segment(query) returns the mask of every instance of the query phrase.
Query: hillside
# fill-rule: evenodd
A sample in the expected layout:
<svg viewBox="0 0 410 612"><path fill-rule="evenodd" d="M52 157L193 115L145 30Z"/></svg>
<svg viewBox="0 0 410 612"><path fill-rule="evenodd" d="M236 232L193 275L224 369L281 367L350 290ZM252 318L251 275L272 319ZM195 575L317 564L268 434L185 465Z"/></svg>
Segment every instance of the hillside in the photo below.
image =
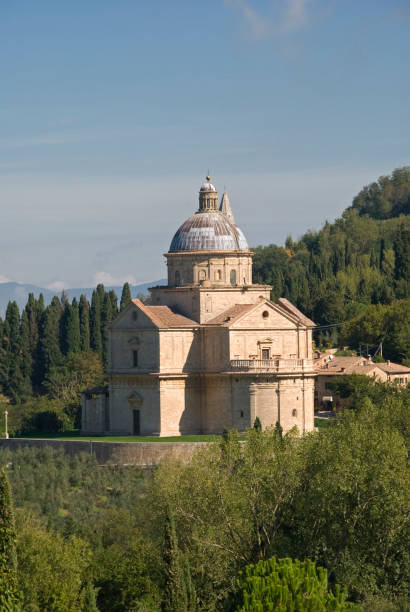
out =
<svg viewBox="0 0 410 612"><path fill-rule="evenodd" d="M410 258L410 214L397 215L399 210L407 210L410 187L410 168L402 168L394 171L390 177L382 177L375 183L360 192L353 202L334 223L326 222L320 232L307 231L298 242L288 238L284 247L273 245L255 247L254 270L254 281L273 285L272 295L274 300L283 295L319 324L337 323L353 317L370 304L391 304L395 299L409 298ZM380 218L380 194L383 194L384 218Z"/></svg>

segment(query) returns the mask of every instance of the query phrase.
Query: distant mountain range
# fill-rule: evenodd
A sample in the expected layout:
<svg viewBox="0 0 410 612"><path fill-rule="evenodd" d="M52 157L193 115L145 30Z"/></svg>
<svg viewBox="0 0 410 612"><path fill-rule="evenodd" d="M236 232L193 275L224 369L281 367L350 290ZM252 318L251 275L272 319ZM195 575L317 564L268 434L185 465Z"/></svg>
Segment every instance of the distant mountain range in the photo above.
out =
<svg viewBox="0 0 410 612"><path fill-rule="evenodd" d="M31 284L24 284L13 282L8 282L4 283L0 283L0 316L4 317L8 302L15 300L19 306L20 312L26 304L29 293L33 293L36 298L43 292L45 304L49 304L55 295L61 296L61 292L42 288ZM167 279L162 279L157 281L131 286L131 294L134 299L140 293L147 294L150 287L167 284ZM91 300L92 293L94 288L65 289L65 291L70 301L75 297L79 299L81 294L85 294L88 300ZM106 286L105 290L114 290L120 300L122 290L122 286Z"/></svg>

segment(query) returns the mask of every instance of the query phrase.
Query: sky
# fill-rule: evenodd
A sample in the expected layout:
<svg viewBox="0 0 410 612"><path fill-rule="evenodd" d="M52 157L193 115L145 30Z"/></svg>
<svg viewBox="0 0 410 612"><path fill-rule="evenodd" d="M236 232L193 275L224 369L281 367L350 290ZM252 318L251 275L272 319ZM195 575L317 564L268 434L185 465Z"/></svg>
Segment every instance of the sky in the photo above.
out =
<svg viewBox="0 0 410 612"><path fill-rule="evenodd" d="M237 222L251 245L283 243L289 233L295 238L340 216L362 187L397 167L410 164L410 1L389 0L184 0L72 0L63 3L52 0L0 0L0 282L12 280L54 289L157 280L166 276L165 253L178 226L197 209L198 190L208 170L220 195L226 187Z"/></svg>

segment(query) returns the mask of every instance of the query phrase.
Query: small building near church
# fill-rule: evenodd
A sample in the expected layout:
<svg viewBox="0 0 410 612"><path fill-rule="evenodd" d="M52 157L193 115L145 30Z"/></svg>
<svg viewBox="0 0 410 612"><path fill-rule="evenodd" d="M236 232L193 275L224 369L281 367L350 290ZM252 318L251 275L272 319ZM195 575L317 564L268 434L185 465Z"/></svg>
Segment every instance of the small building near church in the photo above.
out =
<svg viewBox="0 0 410 612"><path fill-rule="evenodd" d="M168 281L166 286L152 287L150 305L134 299L109 326L108 392L96 397L84 395L82 433L169 436L203 433L220 433L225 429L235 428L241 431L253 426L257 416L265 429L280 423L285 432L296 426L301 433L313 430L314 381L316 376L312 356L312 330L315 324L283 297L275 303L270 300L271 286L252 284L252 253L242 232L236 224L227 194L223 194L220 204L216 190L208 176L199 191L199 209L183 223L174 235L167 255Z"/></svg>
<svg viewBox="0 0 410 612"><path fill-rule="evenodd" d="M410 381L410 369L406 366L389 361L383 362L373 362L371 358L367 358L362 356L339 356L336 354L337 349L332 349L325 353L314 355L314 362L317 375L315 390L315 407L320 408L326 407L331 408L342 407L344 403L343 398L341 398L334 392L332 383L335 381L335 377L350 375L365 375L373 378L381 382L389 382L401 386L406 386Z"/></svg>

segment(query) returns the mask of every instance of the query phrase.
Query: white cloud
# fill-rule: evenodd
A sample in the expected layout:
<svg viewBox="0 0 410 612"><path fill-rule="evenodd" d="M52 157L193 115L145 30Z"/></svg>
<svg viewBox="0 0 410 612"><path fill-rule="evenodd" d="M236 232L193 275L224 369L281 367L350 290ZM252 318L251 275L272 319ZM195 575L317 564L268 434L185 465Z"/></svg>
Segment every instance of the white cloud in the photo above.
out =
<svg viewBox="0 0 410 612"><path fill-rule="evenodd" d="M306 14L306 8L309 0L287 0L286 3L284 15L284 25L290 29L297 28L303 26L306 22L307 15Z"/></svg>
<svg viewBox="0 0 410 612"><path fill-rule="evenodd" d="M57 291L61 291L68 288L68 283L61 280L56 280L49 284L48 284L46 288L52 290Z"/></svg>
<svg viewBox="0 0 410 612"><path fill-rule="evenodd" d="M107 286L120 286L127 282L131 284L137 284L134 276L130 274L122 275L113 275L109 272L103 271L98 271L93 275L93 279L92 283L94 287L95 286L101 283Z"/></svg>
<svg viewBox="0 0 410 612"><path fill-rule="evenodd" d="M273 36L282 34L301 27L305 25L307 20L307 15L306 8L310 0L282 0L279 3L272 0L268 3L271 8L264 14L255 8L251 3L246 0L224 0L224 4L233 8L238 11L243 21L245 38L253 40L258 40Z"/></svg>
<svg viewBox="0 0 410 612"><path fill-rule="evenodd" d="M238 9L242 16L246 27L246 37L252 39L258 39L265 38L269 32L269 21L258 12L250 3L245 0L225 0L225 4Z"/></svg>

